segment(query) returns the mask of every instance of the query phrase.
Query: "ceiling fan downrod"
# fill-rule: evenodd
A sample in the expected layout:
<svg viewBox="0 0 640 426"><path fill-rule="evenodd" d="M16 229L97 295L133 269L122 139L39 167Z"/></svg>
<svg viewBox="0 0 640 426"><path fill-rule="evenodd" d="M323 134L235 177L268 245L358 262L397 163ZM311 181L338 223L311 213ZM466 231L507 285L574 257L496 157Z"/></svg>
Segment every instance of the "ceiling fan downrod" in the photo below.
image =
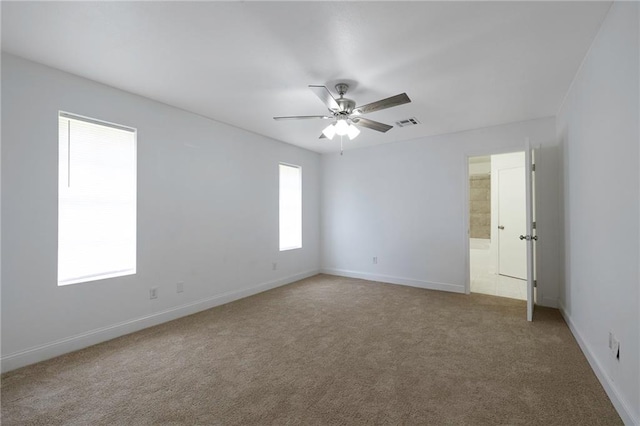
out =
<svg viewBox="0 0 640 426"><path fill-rule="evenodd" d="M333 115L337 118L341 116L346 117L350 116L352 114L355 107L355 101L354 101L343 96L347 93L349 86L345 83L338 83L335 87L339 95L339 98L335 100L339 107L339 110L333 110Z"/></svg>

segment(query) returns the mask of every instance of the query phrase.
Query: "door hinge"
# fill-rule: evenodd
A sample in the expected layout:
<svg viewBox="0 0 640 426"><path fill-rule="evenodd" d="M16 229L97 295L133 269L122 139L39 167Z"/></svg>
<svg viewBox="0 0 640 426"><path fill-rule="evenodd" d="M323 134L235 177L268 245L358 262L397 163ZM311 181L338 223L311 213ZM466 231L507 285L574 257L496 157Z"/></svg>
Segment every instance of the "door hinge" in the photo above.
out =
<svg viewBox="0 0 640 426"><path fill-rule="evenodd" d="M536 287L537 287L537 280L534 280L533 282L533 286Z"/></svg>
<svg viewBox="0 0 640 426"><path fill-rule="evenodd" d="M532 171L535 171L536 169L536 165L534 164L536 163L532 164Z"/></svg>

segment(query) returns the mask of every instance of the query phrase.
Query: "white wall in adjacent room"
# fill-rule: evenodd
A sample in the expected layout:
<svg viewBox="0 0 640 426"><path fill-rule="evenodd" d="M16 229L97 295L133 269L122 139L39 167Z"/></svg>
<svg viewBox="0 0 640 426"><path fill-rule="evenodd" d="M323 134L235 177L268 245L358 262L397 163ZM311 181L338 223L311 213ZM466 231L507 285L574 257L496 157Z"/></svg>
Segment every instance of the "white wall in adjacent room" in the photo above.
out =
<svg viewBox="0 0 640 426"><path fill-rule="evenodd" d="M319 271L319 155L128 93L12 56L2 56L2 368L7 370L295 280ZM138 128L138 166L137 275L59 287L57 283L57 228L58 110ZM303 166L303 249L278 252L278 165L280 161ZM151 286L159 288L159 299L149 300ZM184 293L176 293L176 283L184 282Z"/></svg>
<svg viewBox="0 0 640 426"><path fill-rule="evenodd" d="M563 181L565 245L564 286L560 294L561 308L578 341L619 412L627 424L638 424L640 417L639 327L640 319L638 258L640 254L639 159L640 132L639 81L639 6L638 2L615 2L603 24L580 70L576 76L563 106L557 117L557 133L563 147L564 177ZM620 357L619 362L609 348L610 331L620 342Z"/></svg>
<svg viewBox="0 0 640 426"><path fill-rule="evenodd" d="M541 145L537 161L538 190L539 303L551 306L557 305L560 263L558 257L559 231L559 197L558 192L559 164L554 117L535 120L348 151L348 144L343 156L332 154L322 155L322 269L329 273L464 293L468 275L466 265L468 240L466 216L468 189L467 177L468 157L525 150L525 138L529 137L533 146ZM401 127L390 131L401 132ZM360 137L365 137L366 128ZM377 264L372 263L377 256Z"/></svg>

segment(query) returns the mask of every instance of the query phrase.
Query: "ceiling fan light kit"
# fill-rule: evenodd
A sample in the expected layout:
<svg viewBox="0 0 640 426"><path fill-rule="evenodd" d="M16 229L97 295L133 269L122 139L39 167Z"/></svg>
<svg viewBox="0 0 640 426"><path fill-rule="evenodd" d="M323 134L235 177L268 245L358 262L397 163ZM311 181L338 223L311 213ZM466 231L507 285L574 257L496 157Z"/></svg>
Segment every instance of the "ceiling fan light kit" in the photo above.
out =
<svg viewBox="0 0 640 426"><path fill-rule="evenodd" d="M356 107L355 101L344 97L349 87L346 83L339 83L335 87L339 95L338 99L334 98L330 92L325 86L315 85L309 85L309 87L326 106L329 110L330 116L317 115L318 116L296 116L274 117L274 120L326 119L336 120L323 130L320 138L327 138L331 140L336 134L342 136L348 136L351 141L361 133L359 127L365 127L383 133L391 129L393 126L360 117L364 114L400 105L411 102L408 96L404 93L384 99L362 106Z"/></svg>
<svg viewBox="0 0 640 426"><path fill-rule="evenodd" d="M354 125L350 123L348 123L346 119L338 119L336 122L331 124L324 129L322 133L327 138L331 140L336 134L340 136L347 135L351 141L360 134L360 130Z"/></svg>
<svg viewBox="0 0 640 426"><path fill-rule="evenodd" d="M347 134L350 140L352 140L360 134L360 130L354 125L349 125L349 127L347 131Z"/></svg>
<svg viewBox="0 0 640 426"><path fill-rule="evenodd" d="M347 134L348 129L350 125L347 123L345 119L338 119L336 123L334 124L336 132L337 135L343 136Z"/></svg>
<svg viewBox="0 0 640 426"><path fill-rule="evenodd" d="M325 137L331 140L332 140L336 133L336 129L334 124L332 123L323 130L322 132Z"/></svg>

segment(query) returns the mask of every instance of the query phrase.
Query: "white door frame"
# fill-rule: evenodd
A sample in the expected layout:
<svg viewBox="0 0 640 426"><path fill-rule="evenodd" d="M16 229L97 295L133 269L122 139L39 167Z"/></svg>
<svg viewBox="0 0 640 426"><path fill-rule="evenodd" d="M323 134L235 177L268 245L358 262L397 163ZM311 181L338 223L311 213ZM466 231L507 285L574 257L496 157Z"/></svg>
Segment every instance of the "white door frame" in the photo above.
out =
<svg viewBox="0 0 640 426"><path fill-rule="evenodd" d="M535 245L537 238L536 230L533 228L535 210L534 199L534 171L533 167L534 161L534 154L528 137L526 138L525 145L525 171L526 193L526 238L527 266L527 320L532 322L533 318L535 299L534 289L535 283L535 260L536 255L535 250Z"/></svg>
<svg viewBox="0 0 640 426"><path fill-rule="evenodd" d="M462 231L463 245L465 252L465 269L466 273L465 284L465 294L470 294L470 246L469 242L470 234L469 215L470 203L469 178L470 180L469 169L469 158L473 157L497 155L515 152L520 152L524 151L527 158L530 144L528 136L523 142L523 147L519 148L515 147L507 147L478 151L471 151L464 154L464 167L465 173L464 188L465 200L464 205L465 207L463 217ZM532 265L531 270L532 277L535 273L533 269L535 265ZM526 302L533 305L535 301L531 297L531 301ZM530 294L528 290L526 298L530 299ZM531 226L530 222L527 226Z"/></svg>

